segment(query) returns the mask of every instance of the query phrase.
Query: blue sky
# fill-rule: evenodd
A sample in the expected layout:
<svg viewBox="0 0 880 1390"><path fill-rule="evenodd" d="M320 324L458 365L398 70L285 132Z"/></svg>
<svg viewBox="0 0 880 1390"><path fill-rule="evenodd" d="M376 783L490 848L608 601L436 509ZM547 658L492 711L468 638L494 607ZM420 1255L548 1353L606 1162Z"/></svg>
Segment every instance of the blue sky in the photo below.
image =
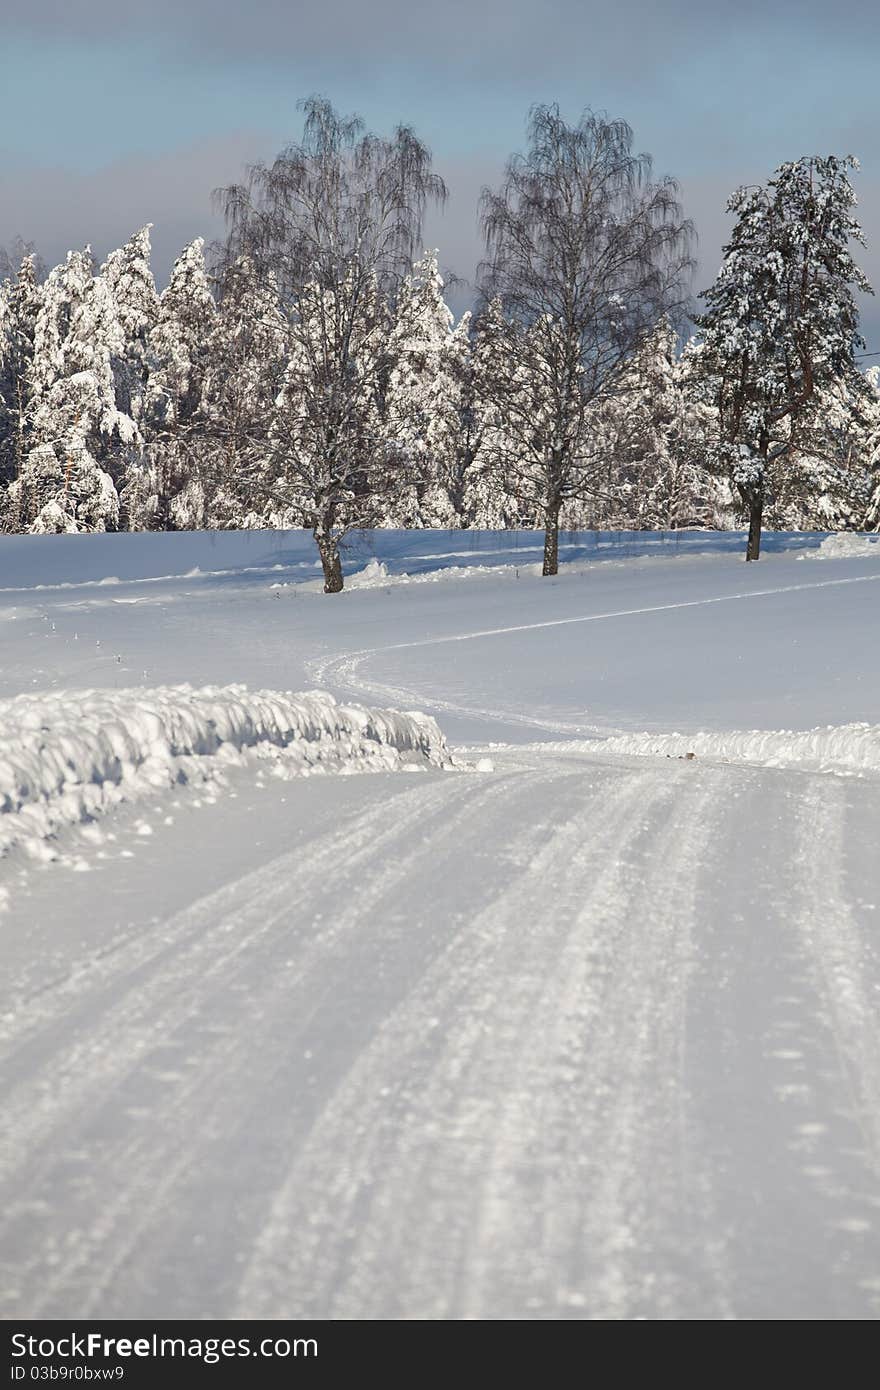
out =
<svg viewBox="0 0 880 1390"><path fill-rule="evenodd" d="M764 180L780 161L806 153L856 153L863 164L856 181L869 248L860 261L880 289L879 7L849 0L832 7L809 0L729 4L713 0L622 0L614 7L589 0L546 0L540 7L515 0L448 0L444 8L386 0L328 0L311 6L283 1L153 0L149 7L118 0L2 0L2 80L0 94L0 244L19 233L36 241L48 260L58 260L69 246L89 241L100 255L146 221L153 221L156 274L163 280L175 252L194 234L216 235L221 230L209 203L212 188L238 178L244 161L270 156L299 130L298 99L317 90L380 130L408 120L431 147L452 194L445 214L432 216L425 239L441 248L441 262L467 278L479 253L475 205L481 184L497 182L506 156L522 144L525 113L532 102L557 100L572 119L587 104L630 121L637 147L652 152L658 172L675 174L700 235L698 290L713 278L727 227L723 202L737 183ZM880 310L869 300L863 314L870 348L880 350Z"/></svg>

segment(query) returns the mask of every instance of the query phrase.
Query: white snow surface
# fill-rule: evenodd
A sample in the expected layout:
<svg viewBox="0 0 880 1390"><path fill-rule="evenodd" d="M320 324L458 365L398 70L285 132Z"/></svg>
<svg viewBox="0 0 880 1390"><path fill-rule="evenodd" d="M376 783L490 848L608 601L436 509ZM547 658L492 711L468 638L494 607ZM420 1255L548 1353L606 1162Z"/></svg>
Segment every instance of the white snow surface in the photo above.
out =
<svg viewBox="0 0 880 1390"><path fill-rule="evenodd" d="M286 772L395 770L403 766L449 766L450 755L435 720L419 714L339 705L328 692L249 691L243 686L192 688L184 685L141 690L79 691L20 696L0 702L0 855L21 844L36 858L51 859L58 852L46 843L66 826L91 821L119 803L138 801L181 784L223 781L223 773L248 750L276 755L275 767Z"/></svg>
<svg viewBox="0 0 880 1390"><path fill-rule="evenodd" d="M880 724L855 723L800 731L699 732L691 735L642 733L614 737L603 741L601 747L609 753L685 758L699 756L727 762L753 763L770 767L803 767L825 772L880 773Z"/></svg>
<svg viewBox="0 0 880 1390"><path fill-rule="evenodd" d="M880 548L872 541L772 534L758 564L743 565L741 534L565 535L559 579L538 577L541 538L533 533L379 532L353 541L344 565L363 580L335 598L322 595L310 536L255 533L0 538L0 730L8 763L0 825L26 834L0 858L3 970L0 980L0 1307L7 1318L873 1319L880 1315L880 641ZM301 776L358 767L369 776Z"/></svg>
<svg viewBox="0 0 880 1390"><path fill-rule="evenodd" d="M822 559L835 559L861 557L880 554L880 536L844 533L838 533L827 536L816 549L805 551L803 558Z"/></svg>

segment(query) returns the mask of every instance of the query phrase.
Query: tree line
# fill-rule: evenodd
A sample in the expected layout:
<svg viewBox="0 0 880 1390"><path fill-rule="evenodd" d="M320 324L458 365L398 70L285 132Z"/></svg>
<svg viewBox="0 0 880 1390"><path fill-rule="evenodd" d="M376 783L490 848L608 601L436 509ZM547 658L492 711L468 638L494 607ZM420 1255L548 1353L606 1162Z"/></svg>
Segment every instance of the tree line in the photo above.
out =
<svg viewBox="0 0 880 1390"><path fill-rule="evenodd" d="M863 237L855 218L851 158L805 157L780 167L764 187L739 189L727 203L735 224L702 314L688 318L694 236L672 179L654 177L649 156L635 153L629 125L589 111L568 125L554 105L531 110L526 151L511 158L499 188L484 190L480 210L485 246L474 308L456 323L447 305L436 253L421 249L426 206L447 196L427 149L409 126L380 138L318 97L304 103L303 138L220 194L228 235L207 257L200 238L183 250L161 295L151 273L148 226L97 266L87 247L45 274L28 246L0 282L0 528L9 533L306 526L314 534L328 593L343 588L342 545L347 531L371 527L543 527L545 575L557 572L559 528L750 527L746 559L758 559L762 528L880 528L880 370L861 371L856 292L870 289L851 254Z"/></svg>

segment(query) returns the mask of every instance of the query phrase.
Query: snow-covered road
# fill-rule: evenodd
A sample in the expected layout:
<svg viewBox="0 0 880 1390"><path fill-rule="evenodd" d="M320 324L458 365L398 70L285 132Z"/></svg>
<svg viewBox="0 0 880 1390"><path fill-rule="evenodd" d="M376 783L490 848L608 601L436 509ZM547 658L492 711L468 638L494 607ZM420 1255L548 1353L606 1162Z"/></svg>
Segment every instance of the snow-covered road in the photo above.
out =
<svg viewBox="0 0 880 1390"><path fill-rule="evenodd" d="M404 632L386 594L350 596L345 640L302 640L295 656L311 674L322 668L338 694L414 691L506 744L467 749L495 769L283 781L234 770L227 794L207 805L163 792L143 836L143 807L114 811L113 840L86 874L51 866L14 879L0 1011L0 1245L5 1316L449 1318L877 1318L880 1307L880 780L869 766L862 777L605 751L599 743L558 741L562 730L651 727L651 689L641 684L624 711L571 697L584 672L573 640L555 658L576 668L558 703L526 704L550 621L575 617L564 589L523 594L512 635L469 641L470 665L453 667L448 634L503 626L489 581L484 601L469 599L469 615L410 596L413 630ZM791 635L807 567L784 559L749 582L773 592L742 607L759 652ZM840 719L878 719L875 647L850 650ZM874 581L818 590L831 607L805 606L806 624L833 647ZM834 699L839 673L817 660L817 681L802 693L807 728ZM591 661L636 660L639 645L611 619ZM687 697L722 708L702 726L731 723L709 661L696 694L688 669ZM42 600L65 678L71 681L69 615ZM679 581L646 569L640 606L657 608ZM690 578L711 597L744 579L694 567ZM757 698L771 703L784 684L784 659L764 683L751 671ZM263 620L252 636L261 681L273 649ZM589 597L596 613L621 608L613 579ZM661 704L677 697L668 667L654 659ZM215 600L218 623L238 620L225 589ZM876 559L838 577L880 578ZM75 611L80 628L103 610Z"/></svg>

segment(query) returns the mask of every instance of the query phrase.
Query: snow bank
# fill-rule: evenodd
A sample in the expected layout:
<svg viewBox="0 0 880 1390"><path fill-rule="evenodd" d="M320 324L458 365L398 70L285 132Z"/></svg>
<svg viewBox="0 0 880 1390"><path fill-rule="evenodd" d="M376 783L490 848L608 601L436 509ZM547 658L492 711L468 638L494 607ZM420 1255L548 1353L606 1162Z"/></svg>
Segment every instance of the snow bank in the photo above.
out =
<svg viewBox="0 0 880 1390"><path fill-rule="evenodd" d="M829 559L875 557L880 558L880 536L872 536L856 533L840 533L827 536L816 549L803 553L800 559Z"/></svg>
<svg viewBox="0 0 880 1390"><path fill-rule="evenodd" d="M288 580L309 579L321 569L312 537L309 531L242 531L119 533L35 536L0 536L0 590L18 593L28 589L77 588L104 583L165 582L187 576L201 587L273 577L286 570ZM410 578L429 571L449 573L478 568L490 572L500 565L523 568L540 563L544 540L542 531L490 531L434 529L381 529L353 534L345 541L343 563L347 575L375 560L391 576L405 574ZM695 530L660 531L565 531L560 539L560 553L566 567L577 561L629 560L642 556L671 557L711 552L740 555L745 543L744 533ZM766 532L762 544L768 553L820 546L822 533Z"/></svg>
<svg viewBox="0 0 880 1390"><path fill-rule="evenodd" d="M196 689L185 685L149 689L50 692L0 700L0 856L18 844L41 860L56 857L47 840L64 827L94 819L118 803L135 801L177 784L222 782L225 769L250 755L272 758L280 775L325 771L344 772L452 765L448 748L435 720L420 714L338 705L330 694L319 691L295 694L263 690L252 692L242 685Z"/></svg>
<svg viewBox="0 0 880 1390"><path fill-rule="evenodd" d="M346 579L345 586L347 590L379 588L405 584L421 584L474 579L488 576L511 575L517 567L513 565L496 565L490 566L475 564L467 566L451 566L429 570L414 574L406 572L392 573L385 562L372 558L363 569L354 573ZM539 566L528 565L523 568L539 572Z"/></svg>
<svg viewBox="0 0 880 1390"><path fill-rule="evenodd" d="M686 758L688 754L722 761L748 763L774 767L799 767L812 770L855 773L880 772L880 725L852 723L803 731L702 732L690 735L637 733L612 737L601 742L601 750L615 753Z"/></svg>

